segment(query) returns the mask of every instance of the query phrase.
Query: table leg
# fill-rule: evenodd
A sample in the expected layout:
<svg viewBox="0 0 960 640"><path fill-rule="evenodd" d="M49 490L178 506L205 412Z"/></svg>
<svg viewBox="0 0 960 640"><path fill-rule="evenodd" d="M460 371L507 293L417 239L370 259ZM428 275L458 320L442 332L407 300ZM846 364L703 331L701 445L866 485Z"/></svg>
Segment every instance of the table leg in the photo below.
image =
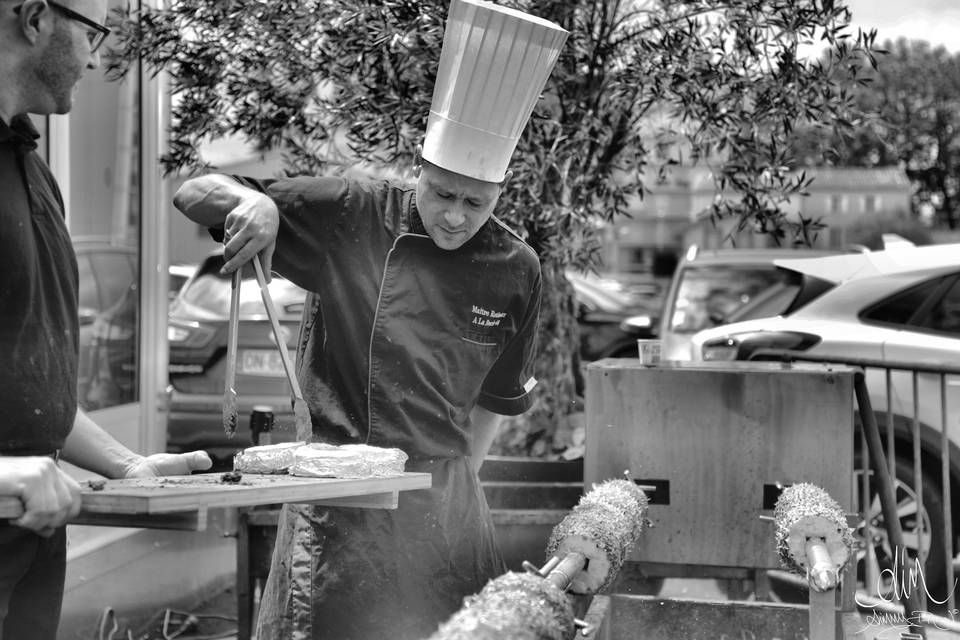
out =
<svg viewBox="0 0 960 640"><path fill-rule="evenodd" d="M236 586L237 608L237 640L249 640L251 636L251 631L253 600L253 587L250 568L250 543L248 509L238 509L237 537Z"/></svg>

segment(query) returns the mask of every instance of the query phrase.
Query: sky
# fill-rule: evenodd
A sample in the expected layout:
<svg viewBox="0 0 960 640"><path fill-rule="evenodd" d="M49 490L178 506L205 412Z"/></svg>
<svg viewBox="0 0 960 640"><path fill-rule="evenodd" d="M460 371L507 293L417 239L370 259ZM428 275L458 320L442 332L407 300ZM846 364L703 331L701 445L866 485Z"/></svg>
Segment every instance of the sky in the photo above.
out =
<svg viewBox="0 0 960 640"><path fill-rule="evenodd" d="M877 42L880 43L887 39L894 40L901 36L911 39L925 40L934 45L943 45L952 53L960 53L960 1L956 0L847 0L843 3L851 9L853 24L864 29L877 28Z"/></svg>

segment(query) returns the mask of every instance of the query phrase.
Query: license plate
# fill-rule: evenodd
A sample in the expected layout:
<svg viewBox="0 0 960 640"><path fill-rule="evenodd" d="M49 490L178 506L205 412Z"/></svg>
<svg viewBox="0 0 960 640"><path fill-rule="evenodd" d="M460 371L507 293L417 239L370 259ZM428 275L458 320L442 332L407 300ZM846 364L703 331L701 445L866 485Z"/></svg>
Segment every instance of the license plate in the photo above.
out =
<svg viewBox="0 0 960 640"><path fill-rule="evenodd" d="M239 350L237 368L238 372L248 375L278 377L284 377L285 373L280 353L275 349L251 349L247 350Z"/></svg>

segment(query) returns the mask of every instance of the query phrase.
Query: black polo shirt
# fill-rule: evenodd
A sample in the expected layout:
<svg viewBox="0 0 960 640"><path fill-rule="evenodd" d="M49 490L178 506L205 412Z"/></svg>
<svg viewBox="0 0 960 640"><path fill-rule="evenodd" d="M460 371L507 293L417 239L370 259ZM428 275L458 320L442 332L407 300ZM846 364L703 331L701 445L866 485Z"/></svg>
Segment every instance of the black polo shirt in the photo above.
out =
<svg viewBox="0 0 960 640"><path fill-rule="evenodd" d="M61 447L72 426L77 408L78 324L78 275L76 258L65 222L64 204L58 186L46 163L36 153L38 134L26 116L13 118L9 124L0 119L0 454L48 453Z"/></svg>

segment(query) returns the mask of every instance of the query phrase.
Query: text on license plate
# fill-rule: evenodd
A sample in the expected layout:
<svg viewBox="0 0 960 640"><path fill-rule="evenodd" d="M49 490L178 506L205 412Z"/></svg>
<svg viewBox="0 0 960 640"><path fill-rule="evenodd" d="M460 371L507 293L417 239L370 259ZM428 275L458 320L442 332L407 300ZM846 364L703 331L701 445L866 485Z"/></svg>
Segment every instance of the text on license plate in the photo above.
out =
<svg viewBox="0 0 960 640"><path fill-rule="evenodd" d="M277 376L281 377L285 376L282 359L280 353L275 349L249 349L247 350L240 350L238 356L237 368L238 372L248 375L271 376Z"/></svg>

